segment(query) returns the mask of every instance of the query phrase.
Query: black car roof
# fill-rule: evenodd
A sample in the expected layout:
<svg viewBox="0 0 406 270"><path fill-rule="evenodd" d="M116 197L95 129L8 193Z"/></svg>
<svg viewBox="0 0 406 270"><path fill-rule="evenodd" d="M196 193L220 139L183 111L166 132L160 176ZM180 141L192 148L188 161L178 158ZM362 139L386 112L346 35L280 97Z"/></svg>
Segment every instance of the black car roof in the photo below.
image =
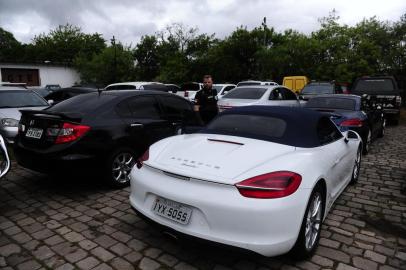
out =
<svg viewBox="0 0 406 270"><path fill-rule="evenodd" d="M312 110L304 108L281 107L277 106L245 106L241 107L233 108L220 113L219 117L230 114L253 115L266 116L282 119L287 123L285 135L280 138L273 138L271 139L260 136L256 137L252 136L250 137L254 138L271 141L278 143L299 147L303 147L307 148L320 146L320 140L317 133L317 126L321 119L327 119L330 121L328 116L322 113ZM234 135L232 134L224 134L227 135Z"/></svg>

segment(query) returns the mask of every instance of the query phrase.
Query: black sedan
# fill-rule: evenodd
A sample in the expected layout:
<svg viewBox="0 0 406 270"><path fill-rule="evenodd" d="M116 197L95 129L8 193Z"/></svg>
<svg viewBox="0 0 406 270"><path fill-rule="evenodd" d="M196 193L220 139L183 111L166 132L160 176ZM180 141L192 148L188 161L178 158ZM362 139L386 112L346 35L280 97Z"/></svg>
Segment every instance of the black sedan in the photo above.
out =
<svg viewBox="0 0 406 270"><path fill-rule="evenodd" d="M370 99L366 97L361 98L361 96L340 94L336 94L334 95L323 95L315 97L309 100L305 106L312 109L329 113L335 124L343 131L345 131L349 129L357 132L361 136L363 143L363 153L367 154L369 150L371 141L377 137L383 137L386 123L382 109Z"/></svg>
<svg viewBox="0 0 406 270"><path fill-rule="evenodd" d="M41 111L23 110L15 146L15 155L19 164L33 170L43 172L71 171L82 172L82 169L89 169L93 171L101 171L110 183L117 187L127 186L129 182L129 172L136 161L152 143L169 136L177 134L186 129L200 128L201 122L193 110L192 104L186 100L173 94L157 91L127 91L123 90L84 94L77 96Z"/></svg>

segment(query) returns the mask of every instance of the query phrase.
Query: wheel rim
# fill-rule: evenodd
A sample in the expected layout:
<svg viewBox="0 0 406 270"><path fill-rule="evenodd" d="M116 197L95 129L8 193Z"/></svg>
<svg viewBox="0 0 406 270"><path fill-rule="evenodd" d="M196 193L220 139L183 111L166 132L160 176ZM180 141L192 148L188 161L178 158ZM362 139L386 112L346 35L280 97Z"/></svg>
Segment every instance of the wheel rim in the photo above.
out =
<svg viewBox="0 0 406 270"><path fill-rule="evenodd" d="M119 183L125 183L127 182L131 179L129 178L131 170L135 163L134 160L133 156L129 153L119 153L115 158L112 165L112 176L114 180L115 181Z"/></svg>
<svg viewBox="0 0 406 270"><path fill-rule="evenodd" d="M321 225L322 207L322 201L321 194L319 193L315 193L313 197L308 211L306 219L305 238L305 245L307 250L311 250L314 246L320 232Z"/></svg>
<svg viewBox="0 0 406 270"><path fill-rule="evenodd" d="M369 130L368 133L365 147L367 152L368 151L369 151L371 141L372 133L371 135L371 130Z"/></svg>
<svg viewBox="0 0 406 270"><path fill-rule="evenodd" d="M360 165L361 159L361 154L359 150L357 153L357 155L353 171L353 179L357 179L358 177Z"/></svg>

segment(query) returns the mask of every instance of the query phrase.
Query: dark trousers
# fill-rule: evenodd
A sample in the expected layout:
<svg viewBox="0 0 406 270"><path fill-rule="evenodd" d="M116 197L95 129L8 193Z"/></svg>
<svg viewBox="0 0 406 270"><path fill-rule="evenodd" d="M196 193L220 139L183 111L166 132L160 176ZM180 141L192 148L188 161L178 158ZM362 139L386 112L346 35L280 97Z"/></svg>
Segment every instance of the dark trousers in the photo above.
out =
<svg viewBox="0 0 406 270"><path fill-rule="evenodd" d="M201 111L200 112L200 116L204 124L207 125L218 113L217 109L216 111L203 110Z"/></svg>

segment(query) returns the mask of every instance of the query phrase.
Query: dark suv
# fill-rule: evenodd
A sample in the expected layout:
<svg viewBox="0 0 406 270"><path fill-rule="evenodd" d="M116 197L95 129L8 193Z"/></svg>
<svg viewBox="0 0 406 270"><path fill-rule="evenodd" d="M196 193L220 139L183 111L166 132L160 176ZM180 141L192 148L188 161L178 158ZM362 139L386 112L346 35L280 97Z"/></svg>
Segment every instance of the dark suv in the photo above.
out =
<svg viewBox="0 0 406 270"><path fill-rule="evenodd" d="M365 95L369 95L371 100L375 102L376 104L381 106L385 114L386 118L396 125L398 124L400 115L401 97L401 91L398 87L396 80L393 76L365 76L357 79L353 85L352 94L361 96Z"/></svg>

